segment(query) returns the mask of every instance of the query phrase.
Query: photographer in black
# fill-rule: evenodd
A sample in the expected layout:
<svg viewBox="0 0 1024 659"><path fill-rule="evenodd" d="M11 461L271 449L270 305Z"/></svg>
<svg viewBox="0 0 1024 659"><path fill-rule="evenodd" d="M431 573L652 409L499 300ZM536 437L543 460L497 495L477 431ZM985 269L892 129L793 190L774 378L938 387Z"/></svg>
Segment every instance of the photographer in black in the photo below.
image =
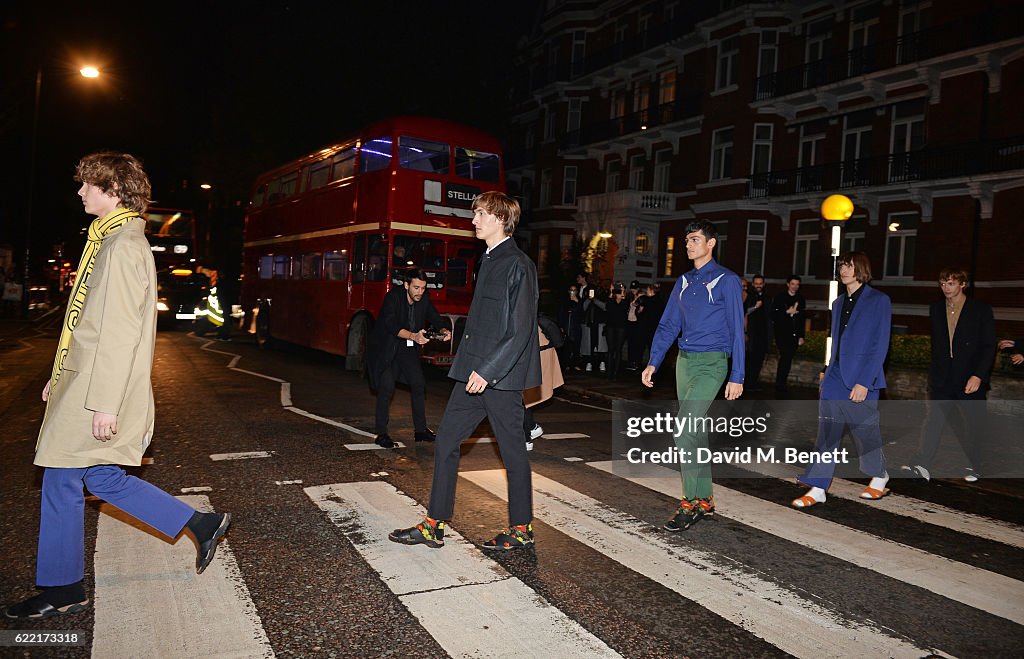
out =
<svg viewBox="0 0 1024 659"><path fill-rule="evenodd" d="M450 340L451 334L426 292L427 278L421 269L407 270L403 287L393 287L386 296L367 346L367 369L371 387L377 391L375 432L377 433L376 444L384 448L393 448L395 443L388 434L389 409L396 382L403 382L410 387L415 441L435 441L435 434L427 427L425 411L425 381L420 358L420 346L429 342L428 327L440 328L441 339Z"/></svg>

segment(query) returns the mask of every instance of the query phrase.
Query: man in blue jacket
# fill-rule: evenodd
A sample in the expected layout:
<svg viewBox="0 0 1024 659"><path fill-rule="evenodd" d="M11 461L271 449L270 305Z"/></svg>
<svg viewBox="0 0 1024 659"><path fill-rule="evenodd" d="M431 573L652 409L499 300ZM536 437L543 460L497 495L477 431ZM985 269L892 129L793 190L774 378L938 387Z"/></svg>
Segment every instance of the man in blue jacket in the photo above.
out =
<svg viewBox="0 0 1024 659"><path fill-rule="evenodd" d="M653 388L652 378L673 342L678 340L679 351L676 363L676 384L680 417L703 418L728 375L725 396L728 401L742 396L745 367L742 290L739 277L713 260L712 256L717 240L717 233L713 224L706 221L694 221L686 227L686 254L694 262L694 269L681 276L674 286L653 339L649 364L642 373L642 384ZM682 465L683 497L673 517L663 526L673 532L685 530L715 511L710 467L707 463ZM708 447L708 434L701 423L701 430L687 430L676 438L677 447L696 457L699 449Z"/></svg>
<svg viewBox="0 0 1024 659"><path fill-rule="evenodd" d="M427 517L417 526L392 531L388 539L405 544L425 544L433 549L442 547L445 523L453 514L461 444L486 416L494 430L508 479L509 526L483 545L484 549L509 550L532 546L532 476L523 435L523 390L542 384L537 323L538 282L535 266L511 238L520 217L519 202L495 190L481 194L473 203L475 233L487 246L475 284L474 295L463 336L448 377L457 380L437 433L433 482Z"/></svg>
<svg viewBox="0 0 1024 659"><path fill-rule="evenodd" d="M872 278L870 261L864 252L851 252L840 257L839 274L840 283L845 287L845 294L836 299L832 307L832 340L830 361L823 377L819 407L819 427L815 450L818 454L837 453L845 428L849 428L859 453L861 471L872 479L860 496L865 499L880 499L890 492L886 487L888 480L879 424L878 402L880 390L886 387L883 368L890 341L891 303L888 296L867 285ZM807 508L825 502L836 464L834 460L820 462L815 460L797 480L811 487L808 492L791 503L795 508Z"/></svg>

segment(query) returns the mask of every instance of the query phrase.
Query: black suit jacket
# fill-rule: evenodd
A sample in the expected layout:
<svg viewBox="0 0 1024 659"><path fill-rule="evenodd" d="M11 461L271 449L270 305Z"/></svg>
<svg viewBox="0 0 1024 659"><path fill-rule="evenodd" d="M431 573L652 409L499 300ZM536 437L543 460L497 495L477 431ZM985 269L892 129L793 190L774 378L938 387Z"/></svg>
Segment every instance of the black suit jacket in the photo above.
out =
<svg viewBox="0 0 1024 659"><path fill-rule="evenodd" d="M793 339L804 338L805 332L804 313L807 305L805 299L799 292L794 296L790 296L787 290L783 290L772 300L772 310L774 330L777 342L789 341ZM791 316L785 311L795 303L798 305L798 312L795 316Z"/></svg>
<svg viewBox="0 0 1024 659"><path fill-rule="evenodd" d="M403 329L415 332L430 326L437 328L446 326L445 322L429 299L429 291L425 291L421 300L412 305L413 318L411 323L409 317L409 305L405 286L395 286L386 295L367 345L367 373L372 387L376 389L380 374L385 368L390 368L399 349L406 346L406 340L398 337L398 332ZM397 379L404 381L400 374L396 374Z"/></svg>
<svg viewBox="0 0 1024 659"><path fill-rule="evenodd" d="M541 374L537 325L538 281L534 263L516 245L510 237L483 256L464 333L449 374L455 381L466 382L474 371L488 381L488 386L495 389L519 391L541 385Z"/></svg>
<svg viewBox="0 0 1024 659"><path fill-rule="evenodd" d="M949 350L950 345L946 316L947 312L945 299L930 305L932 355L929 372L929 386L933 391L962 390L971 376L978 376L982 381L981 391L988 389L997 346L992 306L973 298L968 298L965 302L953 336L952 359Z"/></svg>

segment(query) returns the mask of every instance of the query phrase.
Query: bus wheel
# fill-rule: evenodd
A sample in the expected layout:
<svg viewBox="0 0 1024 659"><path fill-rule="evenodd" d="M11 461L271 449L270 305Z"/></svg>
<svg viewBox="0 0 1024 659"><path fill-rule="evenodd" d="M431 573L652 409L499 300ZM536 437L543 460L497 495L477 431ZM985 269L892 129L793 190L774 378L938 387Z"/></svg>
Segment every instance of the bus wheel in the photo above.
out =
<svg viewBox="0 0 1024 659"><path fill-rule="evenodd" d="M366 344L370 329L370 322L368 316L362 314L354 320L349 331L347 344L346 357L346 370L353 371L360 371L364 370L365 360Z"/></svg>
<svg viewBox="0 0 1024 659"><path fill-rule="evenodd" d="M260 303L255 321L255 333L258 346L262 349L269 348L272 340L270 329L270 306L268 302L264 301Z"/></svg>

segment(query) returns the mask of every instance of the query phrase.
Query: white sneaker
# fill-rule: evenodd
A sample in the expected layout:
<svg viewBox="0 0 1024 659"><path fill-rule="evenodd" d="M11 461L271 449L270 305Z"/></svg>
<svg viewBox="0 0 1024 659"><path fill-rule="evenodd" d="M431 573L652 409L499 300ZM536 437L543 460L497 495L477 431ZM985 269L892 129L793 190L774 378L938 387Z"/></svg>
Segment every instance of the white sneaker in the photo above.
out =
<svg viewBox="0 0 1024 659"><path fill-rule="evenodd" d="M978 481L980 477L976 471L971 468L967 468L964 478L965 481L973 483Z"/></svg>
<svg viewBox="0 0 1024 659"><path fill-rule="evenodd" d="M524 444L526 444L526 450L528 451L532 451L534 447L534 443L532 441L528 441Z"/></svg>
<svg viewBox="0 0 1024 659"><path fill-rule="evenodd" d="M600 362L599 367L600 372L606 372L606 367L605 362Z"/></svg>
<svg viewBox="0 0 1024 659"><path fill-rule="evenodd" d="M539 424L535 424L533 428L530 432L530 439L536 439L543 435L543 428Z"/></svg>
<svg viewBox="0 0 1024 659"><path fill-rule="evenodd" d="M586 372L592 372L593 368L592 364L591 363L587 363L585 369Z"/></svg>

